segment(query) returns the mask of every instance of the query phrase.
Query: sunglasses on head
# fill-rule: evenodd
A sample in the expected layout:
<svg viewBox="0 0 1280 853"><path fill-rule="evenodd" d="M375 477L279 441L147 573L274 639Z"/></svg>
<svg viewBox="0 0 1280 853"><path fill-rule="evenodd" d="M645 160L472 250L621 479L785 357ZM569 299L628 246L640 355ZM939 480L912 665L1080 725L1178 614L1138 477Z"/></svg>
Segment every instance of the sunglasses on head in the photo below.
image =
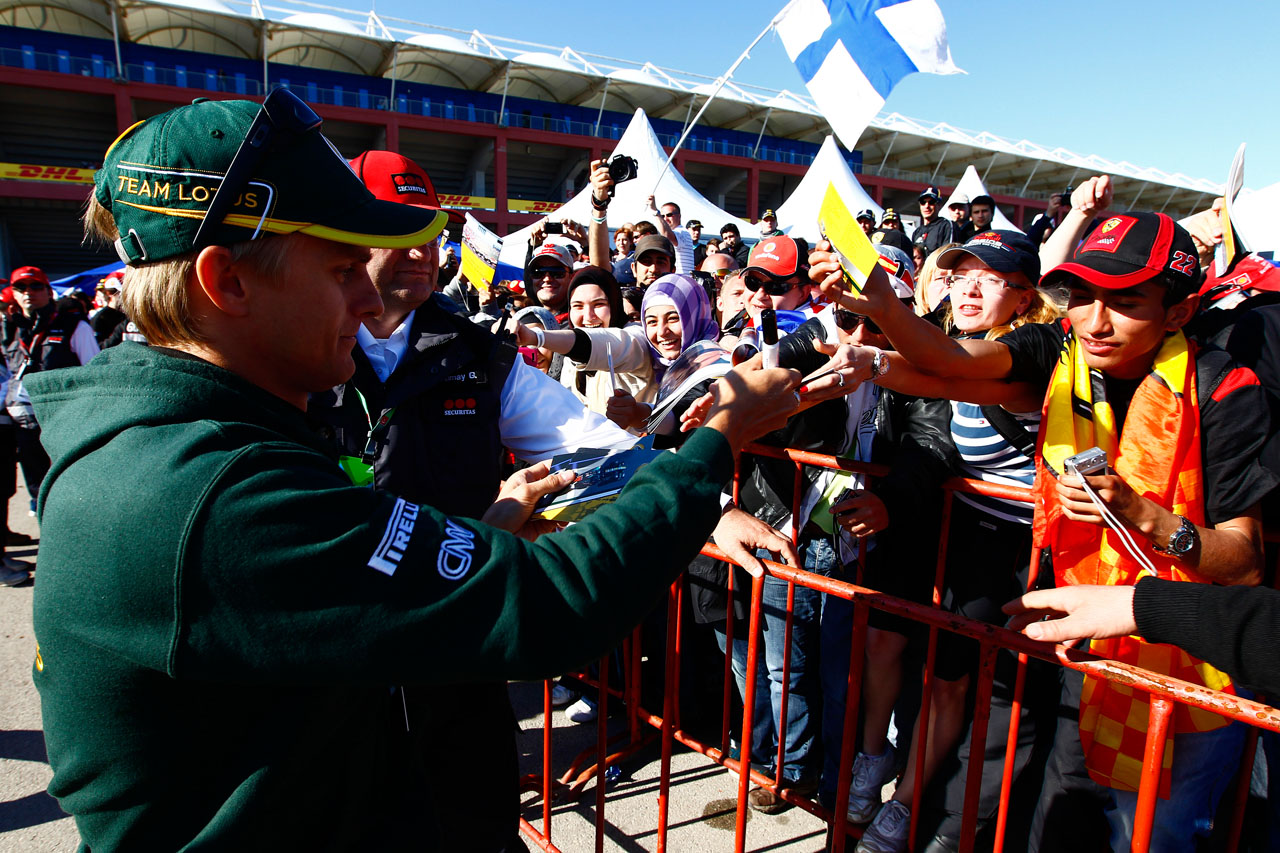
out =
<svg viewBox="0 0 1280 853"><path fill-rule="evenodd" d="M784 279L753 271L743 274L744 284L749 291L754 292L763 288L768 295L775 296L784 296L797 284L789 279Z"/></svg>
<svg viewBox="0 0 1280 853"><path fill-rule="evenodd" d="M46 290L46 285L36 280L31 282L21 282L11 284L11 290L18 292L26 292L31 291L36 292Z"/></svg>
<svg viewBox="0 0 1280 853"><path fill-rule="evenodd" d="M836 308L834 318L836 326L846 332L851 332L861 324L865 324L867 331L873 334L881 334L881 330L873 320L867 316L851 312L840 308Z"/></svg>
<svg viewBox="0 0 1280 853"><path fill-rule="evenodd" d="M319 129L323 120L300 98L287 89L277 88L266 97L232 160L204 217L193 241L192 249L202 248L211 241L214 230L223 220L236 200L248 185L254 172L268 151L281 144L288 144L305 134Z"/></svg>

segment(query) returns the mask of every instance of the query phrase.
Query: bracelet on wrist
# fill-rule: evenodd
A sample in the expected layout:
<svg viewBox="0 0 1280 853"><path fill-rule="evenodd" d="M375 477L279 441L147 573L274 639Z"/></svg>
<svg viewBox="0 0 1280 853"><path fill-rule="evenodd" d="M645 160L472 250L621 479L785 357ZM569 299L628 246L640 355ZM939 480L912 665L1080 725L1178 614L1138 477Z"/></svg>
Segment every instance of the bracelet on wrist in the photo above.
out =
<svg viewBox="0 0 1280 853"><path fill-rule="evenodd" d="M535 337L535 346L540 349L545 347L545 333L543 329L539 328L530 328Z"/></svg>
<svg viewBox="0 0 1280 853"><path fill-rule="evenodd" d="M610 201L608 198L601 202L592 192L591 197L591 204L593 208L600 211L604 211L608 208Z"/></svg>

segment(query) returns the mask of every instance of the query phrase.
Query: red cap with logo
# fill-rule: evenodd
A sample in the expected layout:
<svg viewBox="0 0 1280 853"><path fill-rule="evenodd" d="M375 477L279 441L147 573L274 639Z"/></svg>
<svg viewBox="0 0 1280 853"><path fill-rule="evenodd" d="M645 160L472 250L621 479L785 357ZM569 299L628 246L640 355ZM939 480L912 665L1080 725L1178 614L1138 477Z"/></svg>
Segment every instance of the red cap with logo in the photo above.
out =
<svg viewBox="0 0 1280 853"><path fill-rule="evenodd" d="M788 236L762 238L751 251L746 270L759 270L774 278L787 279L797 275L800 270L799 254L795 240Z"/></svg>
<svg viewBox="0 0 1280 853"><path fill-rule="evenodd" d="M46 286L49 286L49 280L46 274L42 270L37 267L31 266L25 266L12 270L10 277L10 286L26 281L36 281Z"/></svg>
<svg viewBox="0 0 1280 853"><path fill-rule="evenodd" d="M465 216L461 212L442 208L432 182L426 172L412 160L394 152L379 150L365 151L350 161L350 165L362 182L379 200L403 203L434 210L442 210L448 215L450 223L459 224L465 222Z"/></svg>
<svg viewBox="0 0 1280 853"><path fill-rule="evenodd" d="M1041 279L1042 287L1073 274L1097 286L1109 289L1121 289L1135 286L1161 275L1180 296L1197 291L1201 278L1197 249L1188 232L1165 214L1149 212L1134 212L1110 216L1098 225L1076 250L1072 259L1057 266Z"/></svg>

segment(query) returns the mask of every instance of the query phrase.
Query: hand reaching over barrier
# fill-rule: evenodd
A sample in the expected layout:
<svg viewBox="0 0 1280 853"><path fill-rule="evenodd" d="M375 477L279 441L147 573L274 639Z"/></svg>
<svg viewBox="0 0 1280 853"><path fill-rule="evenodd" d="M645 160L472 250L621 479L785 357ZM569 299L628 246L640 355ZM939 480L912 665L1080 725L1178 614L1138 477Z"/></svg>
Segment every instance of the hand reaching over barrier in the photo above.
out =
<svg viewBox="0 0 1280 853"><path fill-rule="evenodd" d="M764 573L764 567L754 553L758 550L766 550L780 557L782 561L793 567L800 566L799 557L791 540L760 520L740 509L732 508L723 514L713 533L714 541L731 559L739 564L753 577L761 577Z"/></svg>
<svg viewBox="0 0 1280 853"><path fill-rule="evenodd" d="M1008 625L1011 630L1020 630L1032 639L1050 642L1066 642L1083 638L1098 639L1131 635L1138 631L1133 611L1134 586L1072 585L1053 589L1032 591L1004 605L1003 611L1013 616Z"/></svg>
<svg viewBox="0 0 1280 853"><path fill-rule="evenodd" d="M821 402L852 393L869 377L873 354L870 349L846 344L838 346L815 340L814 349L832 356L823 366L804 379L795 392L798 404L792 415ZM705 423L713 401L712 390L692 403L680 416L680 432L687 432ZM761 370L762 357L758 354L734 370Z"/></svg>

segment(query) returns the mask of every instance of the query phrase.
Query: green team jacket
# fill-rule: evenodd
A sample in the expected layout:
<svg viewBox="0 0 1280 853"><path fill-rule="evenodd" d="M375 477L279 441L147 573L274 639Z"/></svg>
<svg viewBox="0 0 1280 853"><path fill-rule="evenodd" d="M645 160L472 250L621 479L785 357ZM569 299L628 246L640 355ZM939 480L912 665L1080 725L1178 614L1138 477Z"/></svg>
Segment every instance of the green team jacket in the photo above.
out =
<svg viewBox="0 0 1280 853"><path fill-rule="evenodd" d="M27 382L53 465L40 493L42 540L34 607L37 654L34 673L54 777L49 790L75 818L86 850L376 849L384 827L403 817L386 806L388 685L403 682L449 683L547 677L605 654L638 622L707 538L719 515L718 493L732 473L732 452L721 434L700 428L681 449L647 465L615 503L567 530L532 542L347 482L329 449L311 433L303 413L225 370L180 354L127 343L106 351L86 367L31 375Z"/></svg>

